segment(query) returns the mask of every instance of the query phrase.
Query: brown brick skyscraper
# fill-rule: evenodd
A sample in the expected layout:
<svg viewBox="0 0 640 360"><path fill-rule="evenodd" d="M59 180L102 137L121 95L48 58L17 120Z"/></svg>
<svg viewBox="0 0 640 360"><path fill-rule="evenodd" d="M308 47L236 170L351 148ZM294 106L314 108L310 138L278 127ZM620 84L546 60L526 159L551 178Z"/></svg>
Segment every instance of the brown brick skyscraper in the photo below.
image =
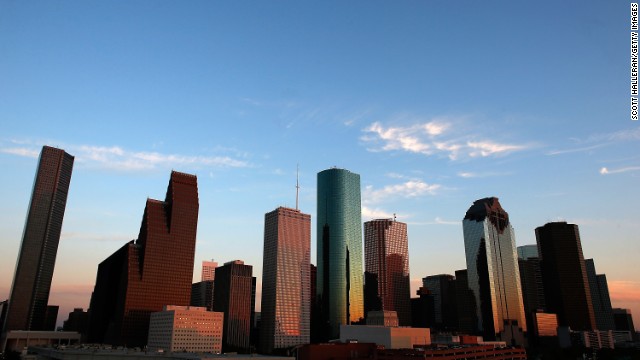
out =
<svg viewBox="0 0 640 360"><path fill-rule="evenodd" d="M138 240L129 242L100 264L91 303L89 341L128 346L141 346L146 345L150 314L157 311L161 311L164 305L189 306L190 298L199 205L198 200L197 180L195 176L173 171L164 202L148 198L139 234Z"/></svg>
<svg viewBox="0 0 640 360"><path fill-rule="evenodd" d="M51 284L66 204L67 196L73 167L74 157L60 149L44 146L41 152L30 204L24 229L23 236L10 298L5 330L44 330L45 320Z"/></svg>

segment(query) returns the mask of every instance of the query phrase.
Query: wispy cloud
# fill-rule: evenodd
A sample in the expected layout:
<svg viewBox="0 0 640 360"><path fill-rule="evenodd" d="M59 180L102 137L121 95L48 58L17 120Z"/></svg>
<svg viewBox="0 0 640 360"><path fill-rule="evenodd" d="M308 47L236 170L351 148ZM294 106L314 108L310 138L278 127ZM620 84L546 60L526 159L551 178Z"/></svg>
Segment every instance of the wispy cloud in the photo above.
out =
<svg viewBox="0 0 640 360"><path fill-rule="evenodd" d="M393 214L390 213L378 208L370 208L366 206L363 205L361 208L361 215L363 219L363 220L374 219L392 218Z"/></svg>
<svg viewBox="0 0 640 360"><path fill-rule="evenodd" d="M513 174L510 172L479 172L481 173L475 172L460 172L459 171L458 176L464 178L480 178L498 176L505 176Z"/></svg>
<svg viewBox="0 0 640 360"><path fill-rule="evenodd" d="M382 151L404 151L428 156L440 154L447 156L450 160L456 160L463 156L470 157L484 157L505 155L509 153L526 149L530 145L501 143L485 139L478 139L475 135L460 133L460 126L456 129L454 121L443 118L440 118L426 122L417 123L409 126L386 126L379 122L375 122L362 130L365 134L360 139L366 143L373 144L368 150L373 152Z"/></svg>
<svg viewBox="0 0 640 360"><path fill-rule="evenodd" d="M375 189L370 185L365 187L363 194L363 202L368 203L376 203L388 198L393 197L413 198L428 195L436 195L437 190L441 188L441 184L429 184L417 179L412 179L400 184L388 185L380 189Z"/></svg>
<svg viewBox="0 0 640 360"><path fill-rule="evenodd" d="M605 175L621 173L633 171L638 171L640 170L640 166L631 166L629 167L625 167L614 169L608 169L607 167L603 167L599 170L600 174Z"/></svg>
<svg viewBox="0 0 640 360"><path fill-rule="evenodd" d="M589 152L593 150L611 145L617 143L631 141L636 141L640 140L640 128L635 128L635 129L615 131L610 133L594 134L584 139L574 138L570 139L576 147L565 149L553 150L546 153L551 156L580 152Z"/></svg>
<svg viewBox="0 0 640 360"><path fill-rule="evenodd" d="M216 155L211 156L197 155L168 154L154 151L133 151L117 146L73 145L65 145L64 149L75 157L76 163L91 167L122 171L140 171L161 168L179 168L186 167L192 169L206 167L227 167L238 168L251 166L245 159ZM0 152L29 157L37 157L40 152L40 147L36 145L31 145L19 147L4 147L0 146Z"/></svg>

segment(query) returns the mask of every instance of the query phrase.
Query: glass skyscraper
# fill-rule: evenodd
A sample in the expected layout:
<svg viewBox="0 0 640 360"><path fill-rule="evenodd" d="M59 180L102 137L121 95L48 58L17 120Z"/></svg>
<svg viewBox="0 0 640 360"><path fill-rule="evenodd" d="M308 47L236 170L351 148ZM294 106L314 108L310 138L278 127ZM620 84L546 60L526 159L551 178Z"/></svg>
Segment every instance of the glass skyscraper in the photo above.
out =
<svg viewBox="0 0 640 360"><path fill-rule="evenodd" d="M260 332L260 345L262 353L270 353L277 349L283 349L310 343L310 314L311 308L310 281L310 256L311 216L295 209L280 207L265 215L261 317Z"/></svg>
<svg viewBox="0 0 640 360"><path fill-rule="evenodd" d="M72 172L74 157L60 149L44 146L41 152L35 179L29 208L24 229L23 236L8 306L8 312L6 318L5 330L44 330L51 284Z"/></svg>
<svg viewBox="0 0 640 360"><path fill-rule="evenodd" d="M475 296L477 316L477 331L483 334L486 339L498 339L511 343L522 344L526 324L516 252L514 233L507 212L503 210L497 198L492 197L477 200L468 210L463 221L463 228L468 276L468 284Z"/></svg>
<svg viewBox="0 0 640 360"><path fill-rule="evenodd" d="M338 338L340 324L348 324L359 321L364 318L363 290L362 223L361 214L360 176L345 169L331 168L318 173L317 194L317 286L318 299L321 308L324 331L329 338Z"/></svg>

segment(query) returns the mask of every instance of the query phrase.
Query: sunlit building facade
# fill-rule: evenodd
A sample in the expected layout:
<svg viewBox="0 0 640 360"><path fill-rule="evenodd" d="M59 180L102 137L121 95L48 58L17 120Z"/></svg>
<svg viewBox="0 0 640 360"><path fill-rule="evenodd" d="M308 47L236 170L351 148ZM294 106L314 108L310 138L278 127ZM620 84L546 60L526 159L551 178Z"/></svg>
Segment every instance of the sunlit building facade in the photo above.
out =
<svg viewBox="0 0 640 360"><path fill-rule="evenodd" d="M8 310L6 318L5 330L45 330L48 301L67 198L72 172L74 157L60 149L44 146L41 152L34 182L29 209L27 215L12 287L8 304Z"/></svg>
<svg viewBox="0 0 640 360"><path fill-rule="evenodd" d="M95 287L91 298L90 309L89 341L114 345L126 345L132 347L146 345L151 313L161 311L165 305L189 306L190 302L199 205L196 176L172 171L170 180L164 201L147 199L138 239L127 243L99 265Z"/></svg>
<svg viewBox="0 0 640 360"><path fill-rule="evenodd" d="M510 224L508 214L501 206L497 198L493 197L478 200L468 209L463 221L463 228L468 276L468 284L475 297L477 316L477 324L476 331L480 332L486 339L499 339L508 343L522 344L526 325L516 251L514 231Z"/></svg>
<svg viewBox="0 0 640 360"><path fill-rule="evenodd" d="M202 261L202 268L201 281L211 281L215 280L215 270L218 266L218 263L212 260L210 261Z"/></svg>
<svg viewBox="0 0 640 360"><path fill-rule="evenodd" d="M260 350L264 353L271 353L276 349L285 349L310 342L310 324L311 306L310 283L310 256L311 216L295 209L280 207L265 215L263 265L260 336Z"/></svg>
<svg viewBox="0 0 640 360"><path fill-rule="evenodd" d="M334 339L338 337L341 324L350 324L364 319L362 235L360 181L360 175L344 169L331 168L318 173L317 204L317 291L322 313L322 321L325 327L325 332L328 337Z"/></svg>
<svg viewBox="0 0 640 360"><path fill-rule="evenodd" d="M411 326L410 286L408 248L407 225L394 219L379 219L370 221L364 223L365 263L365 310L368 317L369 311L396 311L400 326Z"/></svg>
<svg viewBox="0 0 640 360"><path fill-rule="evenodd" d="M183 351L188 352L203 352L222 353L223 313L208 311L202 307L180 306L166 305L161 312L151 313L148 337L148 350L153 351L161 350L171 352Z"/></svg>

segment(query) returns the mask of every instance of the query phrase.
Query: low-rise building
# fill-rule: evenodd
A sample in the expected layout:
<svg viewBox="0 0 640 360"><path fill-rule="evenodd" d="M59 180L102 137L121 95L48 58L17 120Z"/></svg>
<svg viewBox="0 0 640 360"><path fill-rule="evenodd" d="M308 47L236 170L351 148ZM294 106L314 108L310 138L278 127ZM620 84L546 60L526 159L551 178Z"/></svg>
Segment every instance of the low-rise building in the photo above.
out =
<svg viewBox="0 0 640 360"><path fill-rule="evenodd" d="M205 352L220 353L222 348L223 319L225 314L218 312L212 312L203 307L179 306L167 305L162 312L151 313L148 338L148 350L153 351L170 351Z"/></svg>
<svg viewBox="0 0 640 360"><path fill-rule="evenodd" d="M426 328L392 327L361 325L340 325L340 342L347 342L355 340L359 342L368 342L377 344L383 346L387 349L411 349L417 346L426 346L431 344L430 329Z"/></svg>

